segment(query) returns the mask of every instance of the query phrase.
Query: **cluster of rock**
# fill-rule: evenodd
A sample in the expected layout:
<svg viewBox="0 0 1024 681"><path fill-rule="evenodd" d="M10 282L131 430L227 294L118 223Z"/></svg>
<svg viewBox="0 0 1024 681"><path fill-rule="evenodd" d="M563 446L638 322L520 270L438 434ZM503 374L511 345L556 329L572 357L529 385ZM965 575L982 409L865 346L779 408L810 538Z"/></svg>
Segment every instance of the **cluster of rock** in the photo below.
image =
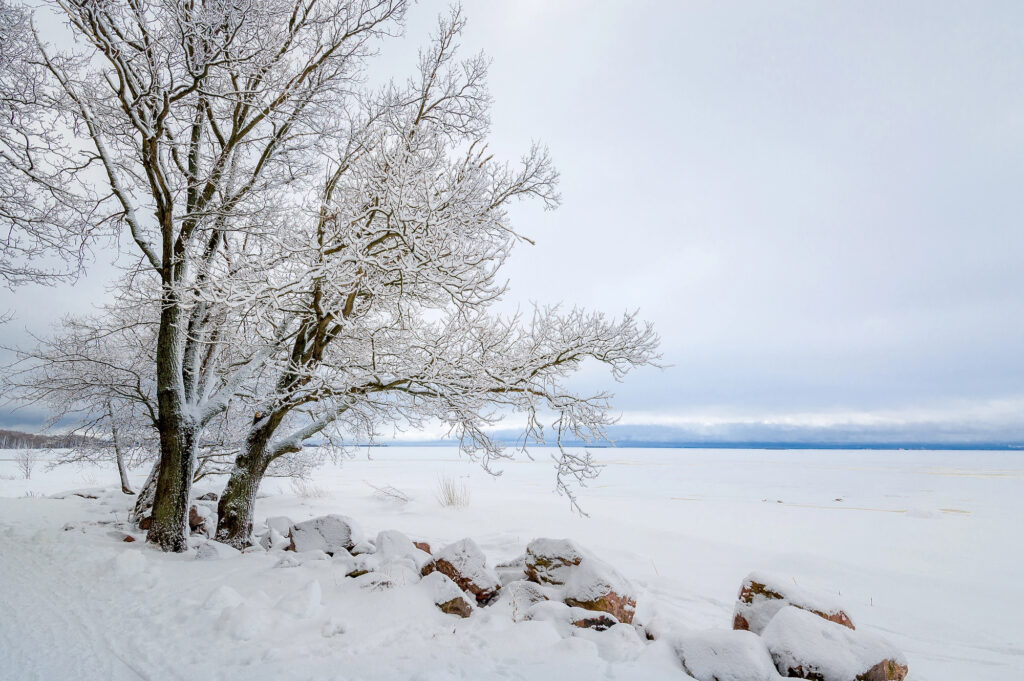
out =
<svg viewBox="0 0 1024 681"><path fill-rule="evenodd" d="M346 575L373 589L389 588L399 583L421 582L432 594L436 607L446 613L468 618L475 609L492 606L507 610L516 621L537 619L563 621L576 627L604 630L621 623L631 624L636 607L635 590L616 570L569 540L537 539L529 543L524 554L516 559L491 567L482 549L469 537L433 551L426 542L415 542L398 531L382 531L374 538L367 537L352 519L341 515L327 515L296 523L285 517L270 517L257 536L261 549L291 552L277 563L284 568L310 560L327 559L343 562Z"/></svg>
<svg viewBox="0 0 1024 681"><path fill-rule="evenodd" d="M564 626L603 631L619 626L633 628L648 639L666 639L672 644L687 674L699 681L774 681L781 677L828 681L902 681L908 672L904 657L882 638L857 630L848 614L830 597L800 589L793 583L754 572L743 581L736 604L732 630L687 631L655 621L634 623L637 590L615 569L570 540L540 538L529 542L523 555L491 567L482 549L469 537L436 550L397 531L382 531L371 539L351 518L341 515L327 515L296 523L285 517L270 517L257 534L257 544L248 551L282 551L278 567L296 566L311 560L329 560L342 563L344 573L369 589L378 590L418 582L441 612L465 618L481 607L505 611L514 621L549 621ZM195 534L210 536L216 521L209 503L194 503L189 521ZM197 557L216 557L208 545Z"/></svg>
<svg viewBox="0 0 1024 681"><path fill-rule="evenodd" d="M735 609L733 630L717 630L680 634L658 631L659 635L670 635L687 674L701 681L771 681L780 677L808 679L816 681L902 681L909 670L902 655L883 639L865 632L857 631L851 619L841 607L826 596L811 593L779 579L756 573L748 576L742 584Z"/></svg>

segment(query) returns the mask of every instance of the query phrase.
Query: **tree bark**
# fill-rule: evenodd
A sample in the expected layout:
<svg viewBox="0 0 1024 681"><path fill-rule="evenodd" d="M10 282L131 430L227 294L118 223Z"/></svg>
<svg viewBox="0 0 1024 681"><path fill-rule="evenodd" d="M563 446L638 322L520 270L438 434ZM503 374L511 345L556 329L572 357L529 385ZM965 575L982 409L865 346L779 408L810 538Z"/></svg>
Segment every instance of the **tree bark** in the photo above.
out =
<svg viewBox="0 0 1024 681"><path fill-rule="evenodd" d="M188 532L187 525L198 432L195 418L186 409L182 375L181 308L172 282L165 281L156 357L157 371L158 423L161 449L151 524L146 541L157 545L164 551L182 552L186 550Z"/></svg>
<svg viewBox="0 0 1024 681"><path fill-rule="evenodd" d="M256 494L270 461L266 456L251 456L246 452L238 456L228 481L218 503L218 522L216 540L230 545L238 549L242 549L251 544L254 511Z"/></svg>
<svg viewBox="0 0 1024 681"><path fill-rule="evenodd" d="M251 544L253 520L256 493L270 463L284 452L270 452L267 448L270 439L280 424L287 412L278 410L266 416L257 416L246 439L243 452L237 457L227 484L218 502L218 523L216 539L240 550Z"/></svg>
<svg viewBox="0 0 1024 681"><path fill-rule="evenodd" d="M128 479L118 432L112 406L108 400L107 404L108 414L110 421L113 444L115 452L117 465L123 493L130 495L135 494L131 487Z"/></svg>

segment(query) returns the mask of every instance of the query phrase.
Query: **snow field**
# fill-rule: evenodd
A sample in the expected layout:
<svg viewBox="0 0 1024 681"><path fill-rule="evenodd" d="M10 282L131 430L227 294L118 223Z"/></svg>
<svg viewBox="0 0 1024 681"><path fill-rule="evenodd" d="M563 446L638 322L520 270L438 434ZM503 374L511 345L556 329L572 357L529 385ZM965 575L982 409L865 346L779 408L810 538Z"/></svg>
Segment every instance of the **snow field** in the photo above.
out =
<svg viewBox="0 0 1024 681"><path fill-rule="evenodd" d="M569 537L610 564L639 589L636 621L652 621L699 641L731 626L736 594L745 575L755 570L788 575L797 587L834 594L859 629L885 638L905 654L912 681L1015 679L1024 676L1024 627L1015 613L1024 591L1017 574L1022 556L1018 525L1024 505L1024 457L1006 452L793 452L701 450L599 450L605 471L581 496L588 518L572 514L565 499L552 494L553 475L543 449L534 451L537 462L511 461L494 480L447 448L375 448L365 457L319 470L314 494L301 494L286 480L267 480L257 505L257 517L287 516L297 521L334 512L354 518L370 536L393 529L438 548L468 536L480 546L491 565L517 557L534 537ZM13 460L0 463L0 630L0 667L17 679L247 678L252 679L449 679L685 678L669 641L644 642L623 624L602 633L571 628L557 621L512 621L505 608L479 608L466 620L438 612L429 593L394 574L395 588L376 591L368 580L345 578L346 561L299 558L295 567L278 567L280 552L210 556L161 554L140 542L124 544L116 522L124 522L131 500L116 491L116 471L94 468L36 469L31 480L17 479ZM460 477L473 493L468 508L443 508L434 496L441 475ZM27 497L79 487L107 487L100 499ZM380 496L371 486L393 486L412 498L407 504ZM219 480L198 487L219 492Z"/></svg>

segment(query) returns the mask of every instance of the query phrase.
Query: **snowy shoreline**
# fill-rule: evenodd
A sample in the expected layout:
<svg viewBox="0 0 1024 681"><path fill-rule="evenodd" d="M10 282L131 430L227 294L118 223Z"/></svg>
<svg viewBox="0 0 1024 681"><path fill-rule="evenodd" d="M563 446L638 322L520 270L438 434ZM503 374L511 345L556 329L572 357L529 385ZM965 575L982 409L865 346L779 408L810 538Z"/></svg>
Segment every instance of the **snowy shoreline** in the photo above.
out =
<svg viewBox="0 0 1024 681"><path fill-rule="evenodd" d="M1024 663L1021 625L1008 606L1024 595L1015 573L1024 555L1014 538L1024 499L1024 466L1015 453L916 452L826 451L809 458L807 451L601 450L602 475L580 495L589 519L571 513L566 500L553 494L552 466L541 451L534 462L517 458L495 480L447 449L385 447L338 466L324 466L306 488L268 479L257 503L257 520L283 514L298 520L328 513L348 514L373 532L391 529L440 545L468 536L477 540L492 562L514 558L534 536L573 537L606 558L642 590L637 610L651 606L694 629L729 628L738 585L747 572L761 569L789 575L802 586L836 590L859 627L885 636L907 653L911 680L1014 678ZM315 563L278 571L267 556L245 555L234 561L192 561L135 544L118 543L104 522L122 520L131 501L41 498L70 488L115 486L117 472L100 468L37 468L30 480L15 479L14 463L2 461L0 471L0 582L10 585L3 602L11 615L0 620L0 656L15 678L49 678L73 670L78 678L163 678L164 666L183 676L269 678L682 678L658 648L644 652L621 640L553 637L548 629L477 617L452 623L440 612L401 618L408 608L393 595L357 593ZM253 623L267 616L274 635L239 639L203 605L226 584L243 596ZM289 619L264 605L300 588L314 576L323 587L324 617L346 633L326 637L325 622ZM459 477L472 493L466 509L442 508L433 496L440 475ZM412 497L407 504L380 496L373 487L393 486ZM167 646L155 644L157 628L167 636ZM73 659L88 647L91 664ZM219 492L217 480L199 486ZM68 522L82 531L63 532Z"/></svg>

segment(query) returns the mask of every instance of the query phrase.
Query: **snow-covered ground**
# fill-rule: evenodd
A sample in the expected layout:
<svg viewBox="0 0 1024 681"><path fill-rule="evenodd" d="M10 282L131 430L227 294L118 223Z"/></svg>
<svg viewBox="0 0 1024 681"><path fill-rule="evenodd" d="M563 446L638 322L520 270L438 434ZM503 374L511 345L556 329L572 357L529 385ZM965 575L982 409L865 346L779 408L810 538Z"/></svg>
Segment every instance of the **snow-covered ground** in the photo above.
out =
<svg viewBox="0 0 1024 681"><path fill-rule="evenodd" d="M265 482L256 516L286 515L297 521L332 512L355 518L369 534L392 528L437 546L466 537L474 538L493 563L519 555L534 537L571 537L616 567L640 589L637 618L654 613L692 629L730 628L736 594L744 575L754 570L786 575L799 586L833 592L859 627L892 640L907 656L912 681L1024 679L1023 579L1024 453L1002 452L781 451L610 449L597 452L606 469L580 497L589 518L573 514L565 499L552 493L553 472L545 449L534 450L537 461L509 461L501 478L491 478L448 448L391 448L370 449L370 456L325 467L304 487L282 479ZM217 560L195 560L195 554L163 555L140 542L124 543L116 524L124 521L132 499L113 493L99 499L44 497L72 488L117 488L113 469L37 466L30 480L20 479L14 460L0 460L0 673L3 679L450 679L685 679L668 644L646 642L626 631L568 631L552 622L516 622L483 608L464 620L444 614L406 589L366 590L342 575L334 561L312 561L295 568L274 568L280 555L248 554ZM464 481L472 497L465 508L443 508L434 497L441 475ZM412 497L408 504L381 497L371 486L393 486ZM219 492L219 480L198 486Z"/></svg>

